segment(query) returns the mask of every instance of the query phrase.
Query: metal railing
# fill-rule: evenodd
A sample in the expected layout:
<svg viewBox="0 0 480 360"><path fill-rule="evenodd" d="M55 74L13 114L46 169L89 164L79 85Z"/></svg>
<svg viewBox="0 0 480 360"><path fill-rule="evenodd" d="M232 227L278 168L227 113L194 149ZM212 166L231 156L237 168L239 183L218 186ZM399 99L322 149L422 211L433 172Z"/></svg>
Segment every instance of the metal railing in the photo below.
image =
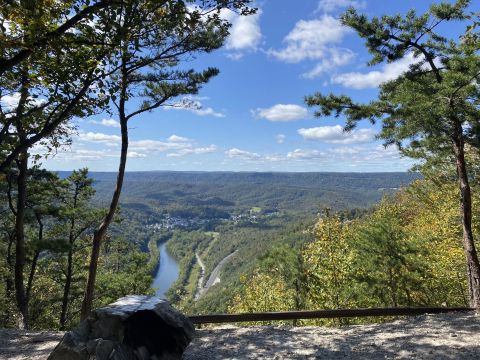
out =
<svg viewBox="0 0 480 360"><path fill-rule="evenodd" d="M360 317L395 316L411 316L427 314L434 314L458 312L466 312L475 311L475 308L461 307L448 308L444 307L423 307L419 308L374 308L352 309L321 310L305 311L270 312L227 314L191 315L189 317L193 324L200 324L224 323L247 322L276 321L287 320L310 319L326 319L337 318Z"/></svg>

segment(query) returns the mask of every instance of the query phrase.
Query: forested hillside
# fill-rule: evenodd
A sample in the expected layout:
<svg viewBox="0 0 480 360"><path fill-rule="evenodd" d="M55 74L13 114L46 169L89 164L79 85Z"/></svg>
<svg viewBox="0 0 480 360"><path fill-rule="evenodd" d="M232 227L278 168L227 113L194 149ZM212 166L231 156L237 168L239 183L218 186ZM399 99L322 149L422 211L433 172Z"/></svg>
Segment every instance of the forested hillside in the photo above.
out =
<svg viewBox="0 0 480 360"><path fill-rule="evenodd" d="M421 176L416 173L253 173L212 172L208 173L196 172L128 172L125 178L125 188L122 199L123 207L143 211L148 214L149 210L182 216L182 213L189 217L211 218L224 216L243 213L253 207L259 207L263 209L297 211L308 214L316 214L321 208L326 206L337 210L367 207L381 199L384 193L396 190ZM94 178L98 201L106 200L115 180L115 173L95 173L90 174Z"/></svg>
<svg viewBox="0 0 480 360"><path fill-rule="evenodd" d="M229 312L249 312L321 309L386 307L447 306L468 306L469 302L462 245L460 240L462 230L458 220L458 200L454 184L448 181L440 182L436 180L418 180L408 187L384 199L363 217L348 221L343 220L333 212L324 212L311 229L312 241L297 247L274 246L259 262L255 270L242 278L242 285L230 303ZM320 321L302 321L303 324L328 324L351 323L351 320L324 320ZM479 235L479 210L474 213L474 232ZM478 192L475 191L474 203L479 204ZM370 321L358 319L352 322Z"/></svg>
<svg viewBox="0 0 480 360"><path fill-rule="evenodd" d="M227 311L232 298L241 285L240 280L242 275L253 271L260 257L265 256L275 245L286 245L293 251L314 238L310 231L319 214L326 208L338 213L344 220L359 217L384 196L395 192L421 176L415 173L212 173L190 172L127 172L121 205L120 216L124 221L113 225L112 232L140 244L145 251L149 248L148 241L168 241L168 249L179 262L181 271L177 281L169 292L169 299L190 313ZM221 283L213 286L199 299L195 301L200 270L195 254L199 255L205 265L205 279L223 258L236 251L236 255L221 269ZM113 185L115 173L92 173L97 191L96 202L101 203Z"/></svg>

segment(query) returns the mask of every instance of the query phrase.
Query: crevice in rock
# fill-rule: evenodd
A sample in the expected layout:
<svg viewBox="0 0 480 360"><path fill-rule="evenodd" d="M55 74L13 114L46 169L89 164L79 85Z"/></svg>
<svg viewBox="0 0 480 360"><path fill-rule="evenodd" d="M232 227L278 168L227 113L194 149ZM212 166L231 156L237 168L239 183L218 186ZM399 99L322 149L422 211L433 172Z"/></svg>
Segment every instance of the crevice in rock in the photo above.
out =
<svg viewBox="0 0 480 360"><path fill-rule="evenodd" d="M177 340L183 338L183 333L179 330L171 327L154 312L149 310L141 310L133 314L124 321L124 338L123 343L133 349L140 349L145 348L148 352L150 356L157 355L162 355L166 353L182 353L183 347Z"/></svg>

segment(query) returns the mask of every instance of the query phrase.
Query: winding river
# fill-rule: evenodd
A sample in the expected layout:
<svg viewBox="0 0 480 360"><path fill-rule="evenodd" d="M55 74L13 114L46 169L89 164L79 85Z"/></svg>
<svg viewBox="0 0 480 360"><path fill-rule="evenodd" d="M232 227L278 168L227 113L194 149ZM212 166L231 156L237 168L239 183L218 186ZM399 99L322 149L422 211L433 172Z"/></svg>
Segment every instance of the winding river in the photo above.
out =
<svg viewBox="0 0 480 360"><path fill-rule="evenodd" d="M156 295L161 298L165 298L165 294L167 291L177 279L179 274L179 268L178 264L168 253L166 247L166 243L161 243L163 244L159 244L160 258L160 264L154 278L152 285L153 288L156 289Z"/></svg>

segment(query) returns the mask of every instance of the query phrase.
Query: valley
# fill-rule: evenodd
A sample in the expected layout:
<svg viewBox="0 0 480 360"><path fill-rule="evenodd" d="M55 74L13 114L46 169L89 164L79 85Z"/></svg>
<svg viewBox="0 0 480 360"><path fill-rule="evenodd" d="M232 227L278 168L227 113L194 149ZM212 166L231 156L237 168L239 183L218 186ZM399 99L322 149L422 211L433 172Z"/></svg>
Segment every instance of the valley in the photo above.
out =
<svg viewBox="0 0 480 360"><path fill-rule="evenodd" d="M338 212L346 219L357 217L387 194L420 178L416 173L227 173L172 172L141 172L127 173L119 215L122 220L112 226L112 232L140 245L145 252L150 252L153 261L161 260L153 275L155 279L152 287L156 289L159 296L164 296L177 306L190 313L225 312L240 283L242 275L248 274L256 267L257 261L275 245L284 244L292 248L298 248L312 240L311 229L319 214L326 208ZM95 180L96 196L95 201L99 207L107 202L114 182L114 173L95 173L90 174ZM158 243L159 255L151 251L153 243Z"/></svg>

